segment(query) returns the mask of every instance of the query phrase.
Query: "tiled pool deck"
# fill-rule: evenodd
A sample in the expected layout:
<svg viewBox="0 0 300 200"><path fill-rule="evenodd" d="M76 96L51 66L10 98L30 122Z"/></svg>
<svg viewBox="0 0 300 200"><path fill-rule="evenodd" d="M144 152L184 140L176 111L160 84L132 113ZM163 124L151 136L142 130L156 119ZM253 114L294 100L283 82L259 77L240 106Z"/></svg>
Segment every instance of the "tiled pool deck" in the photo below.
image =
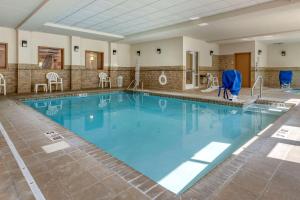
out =
<svg viewBox="0 0 300 200"><path fill-rule="evenodd" d="M41 114L15 100L20 96L0 97L0 121L22 157L47 200L66 200L123 199L129 200L158 199L205 199L228 200L241 199L245 200L256 199L299 199L300 193L300 95L289 94L273 89L265 89L264 99L271 100L295 102L299 104L286 113L267 129L254 138L252 143L245 147L238 153L225 161L183 194L176 196L108 154L85 141ZM0 133L0 199L24 199L28 200L34 198L21 173L4 139ZM42 134L48 130L53 130L63 135L65 141L72 146L64 150L48 154L44 152L41 146L53 143ZM209 99L215 101L224 101L216 98L216 94L202 94L197 90L183 92L147 91L167 95L178 95L196 99ZM253 100L249 95L249 90L243 89L241 95L241 103L246 103ZM280 130L288 134L281 137L271 137ZM44 95L30 95L22 98L39 97Z"/></svg>

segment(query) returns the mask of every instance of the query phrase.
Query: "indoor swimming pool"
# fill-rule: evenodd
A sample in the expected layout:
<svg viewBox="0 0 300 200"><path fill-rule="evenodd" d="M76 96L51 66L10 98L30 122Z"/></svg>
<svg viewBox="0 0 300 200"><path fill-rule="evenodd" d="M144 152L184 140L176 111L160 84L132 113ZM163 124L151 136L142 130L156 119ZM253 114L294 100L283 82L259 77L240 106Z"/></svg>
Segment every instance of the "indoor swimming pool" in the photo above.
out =
<svg viewBox="0 0 300 200"><path fill-rule="evenodd" d="M85 95L24 101L24 103L66 128L115 157L169 190L177 194L186 190L229 156L250 139L277 119L286 110L271 109L267 106L261 106L257 105L243 108L209 103L157 96L142 93L120 92L92 94Z"/></svg>

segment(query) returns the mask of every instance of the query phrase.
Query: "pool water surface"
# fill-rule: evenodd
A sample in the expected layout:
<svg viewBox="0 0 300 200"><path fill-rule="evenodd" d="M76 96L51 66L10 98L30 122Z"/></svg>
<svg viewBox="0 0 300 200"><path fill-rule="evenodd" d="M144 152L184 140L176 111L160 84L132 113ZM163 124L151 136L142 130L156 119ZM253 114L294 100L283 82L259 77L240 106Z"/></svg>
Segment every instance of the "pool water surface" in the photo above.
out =
<svg viewBox="0 0 300 200"><path fill-rule="evenodd" d="M75 133L79 136L102 149L169 190L177 194L183 192L225 159L229 157L236 150L260 131L276 120L283 113L269 110L264 106L251 109L214 104L156 96L142 93L115 92L111 93L96 94L48 99L32 100L25 101L24 103Z"/></svg>

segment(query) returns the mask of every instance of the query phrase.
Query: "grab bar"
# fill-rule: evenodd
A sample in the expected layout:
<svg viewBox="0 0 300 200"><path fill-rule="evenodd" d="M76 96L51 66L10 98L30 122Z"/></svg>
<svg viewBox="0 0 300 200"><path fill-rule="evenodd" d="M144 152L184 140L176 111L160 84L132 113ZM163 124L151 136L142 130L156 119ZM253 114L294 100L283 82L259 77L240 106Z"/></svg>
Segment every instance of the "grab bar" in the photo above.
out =
<svg viewBox="0 0 300 200"><path fill-rule="evenodd" d="M130 88L134 83L133 89L132 87L133 90L137 90L140 83L141 85L142 92L144 90L144 86L143 81L139 81L139 83L137 80L133 80L129 85L127 89L131 89Z"/></svg>
<svg viewBox="0 0 300 200"><path fill-rule="evenodd" d="M131 82L127 88L128 89L130 89L131 85L137 81L135 80L131 81Z"/></svg>
<svg viewBox="0 0 300 200"><path fill-rule="evenodd" d="M258 82L260 83L260 92L258 98L262 98L262 94L263 84L263 77L262 76L258 76L254 84L253 83L253 87L251 89L251 96L255 95L254 94L254 89Z"/></svg>

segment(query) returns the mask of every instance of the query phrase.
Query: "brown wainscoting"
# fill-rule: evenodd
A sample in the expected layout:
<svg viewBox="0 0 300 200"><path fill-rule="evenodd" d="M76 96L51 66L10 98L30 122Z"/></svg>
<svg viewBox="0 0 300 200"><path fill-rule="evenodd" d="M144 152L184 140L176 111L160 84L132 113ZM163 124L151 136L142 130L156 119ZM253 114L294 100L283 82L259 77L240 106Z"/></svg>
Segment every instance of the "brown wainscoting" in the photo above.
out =
<svg viewBox="0 0 300 200"><path fill-rule="evenodd" d="M97 88L99 84L99 80L98 75L100 72L104 72L108 73L111 79L112 83L112 88L118 87L117 86L117 77L121 75L122 77L123 75L123 87L127 87L133 79L134 77L134 68L130 67L106 67L105 66L103 70L91 69L86 69L85 66L72 66L71 75L71 90L92 89Z"/></svg>
<svg viewBox="0 0 300 200"><path fill-rule="evenodd" d="M81 70L81 89L93 89L98 87L99 83L99 79L98 75L100 72L104 72L108 73L108 70L106 69L102 70L92 69L83 69L85 70Z"/></svg>
<svg viewBox="0 0 300 200"><path fill-rule="evenodd" d="M65 64L64 69L42 69L37 66L39 65L33 64L18 64L18 88L17 92L20 93L29 93L33 92L34 85L37 83L47 83L46 76L47 72L56 72L63 80L64 86L64 90L70 90L71 75L70 66Z"/></svg>
<svg viewBox="0 0 300 200"><path fill-rule="evenodd" d="M235 69L235 55L233 54L231 55L219 55L217 56L219 67L224 70L231 69Z"/></svg>
<svg viewBox="0 0 300 200"><path fill-rule="evenodd" d="M17 89L17 64L7 64L7 67L5 68L0 68L0 73L3 74L4 77L6 81L7 87L7 93L16 93Z"/></svg>
<svg viewBox="0 0 300 200"><path fill-rule="evenodd" d="M111 67L109 70L109 74L111 78L112 84L112 88L117 87L117 78L118 76L122 76L123 78L123 87L128 87L132 80L134 80L135 74L135 68L133 67Z"/></svg>
<svg viewBox="0 0 300 200"><path fill-rule="evenodd" d="M254 68L252 68L252 71L256 76L261 75L264 79L264 86L269 87L277 88L280 87L279 78L279 72L282 70L289 70L293 71L293 76L292 87L297 88L299 88L300 86L300 67L258 67L256 70L256 72Z"/></svg>
<svg viewBox="0 0 300 200"><path fill-rule="evenodd" d="M200 66L198 67L200 76L206 75L208 73L214 74L218 76L219 84L221 83L222 73L225 70L223 70L219 67L214 66L212 67ZM205 83L201 82L203 80L200 80L200 84L206 84L206 81Z"/></svg>
<svg viewBox="0 0 300 200"><path fill-rule="evenodd" d="M183 75L184 71L183 70L183 66L160 66L150 67L146 66L148 67L141 67L140 70L140 79L143 83L145 89L154 89L175 90L182 90L184 86L183 83ZM159 77L162 73L163 71L167 78L167 84L165 85L160 85L159 81Z"/></svg>

